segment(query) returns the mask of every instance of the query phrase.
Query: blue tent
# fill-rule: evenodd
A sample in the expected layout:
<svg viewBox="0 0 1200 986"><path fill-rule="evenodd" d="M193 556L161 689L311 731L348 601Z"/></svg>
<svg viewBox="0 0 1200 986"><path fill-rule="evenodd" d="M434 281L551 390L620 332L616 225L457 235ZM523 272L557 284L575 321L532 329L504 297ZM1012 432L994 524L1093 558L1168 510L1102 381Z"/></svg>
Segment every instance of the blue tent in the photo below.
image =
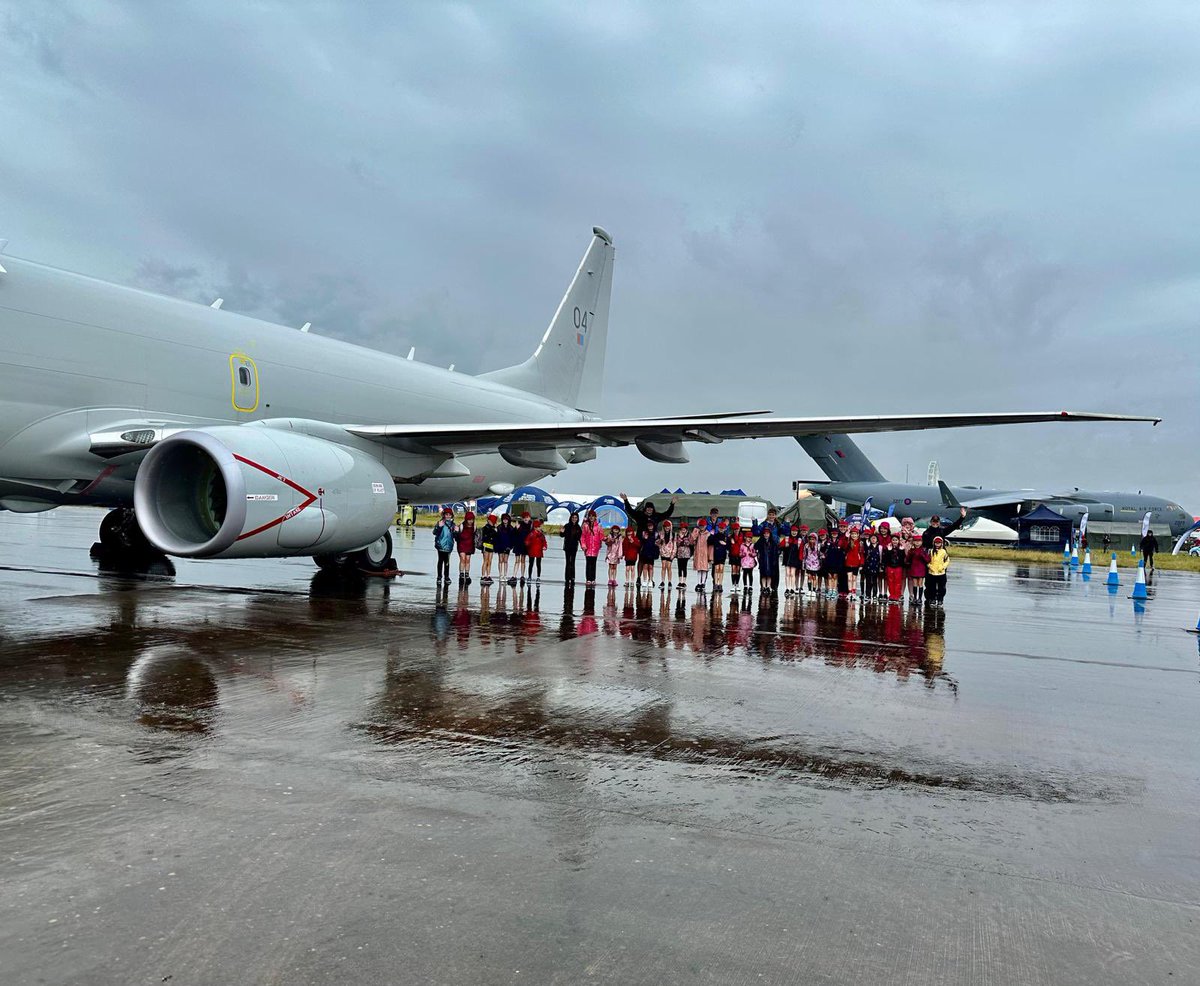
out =
<svg viewBox="0 0 1200 986"><path fill-rule="evenodd" d="M1034 510L1018 518L1018 548L1042 550L1062 550L1064 546L1071 543L1073 525L1069 519L1040 503Z"/></svg>

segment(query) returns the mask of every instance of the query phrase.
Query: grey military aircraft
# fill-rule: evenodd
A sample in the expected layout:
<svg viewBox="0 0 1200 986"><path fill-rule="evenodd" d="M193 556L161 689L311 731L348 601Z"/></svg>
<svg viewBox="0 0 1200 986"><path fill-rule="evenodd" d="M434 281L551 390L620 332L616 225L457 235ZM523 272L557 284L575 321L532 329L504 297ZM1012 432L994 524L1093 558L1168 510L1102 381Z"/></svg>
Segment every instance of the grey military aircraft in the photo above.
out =
<svg viewBox="0 0 1200 986"><path fill-rule="evenodd" d="M800 437L799 443L828 477L829 482L804 482L797 484L827 501L837 500L860 509L869 497L875 509L894 507L894 516L922 520L936 514L946 515L948 508L956 517L960 505L979 515L1015 528L1016 518L1040 502L1078 524L1086 512L1090 521L1139 523L1150 512L1152 526L1179 536L1194 525L1194 519L1179 504L1139 492L1089 491L1076 488L1041 489L987 489L888 482L847 433Z"/></svg>
<svg viewBox="0 0 1200 986"><path fill-rule="evenodd" d="M614 258L612 238L597 226L571 283L533 354L521 364L471 377L298 330L209 306L173 299L4 256L0 262L0 509L33 512L71 503L112 507L100 526L100 545L114 552L147 548L191 558L312 556L324 567L351 561L366 570L391 566L389 528L399 502L437 503L503 493L597 456L597 449L632 445L656 463L686 462L688 442L1035 422L1156 419L1068 411L821 418L773 417L762 411L605 420L598 418Z"/></svg>

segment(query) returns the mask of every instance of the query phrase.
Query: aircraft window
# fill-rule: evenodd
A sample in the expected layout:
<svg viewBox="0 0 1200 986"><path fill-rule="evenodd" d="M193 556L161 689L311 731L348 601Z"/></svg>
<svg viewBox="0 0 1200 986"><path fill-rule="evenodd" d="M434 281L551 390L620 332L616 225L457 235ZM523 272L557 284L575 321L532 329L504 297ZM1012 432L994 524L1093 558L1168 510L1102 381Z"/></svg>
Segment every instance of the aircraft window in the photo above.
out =
<svg viewBox="0 0 1200 986"><path fill-rule="evenodd" d="M252 382L251 372L247 366L240 366L238 369L238 377L239 383L243 386L250 386Z"/></svg>

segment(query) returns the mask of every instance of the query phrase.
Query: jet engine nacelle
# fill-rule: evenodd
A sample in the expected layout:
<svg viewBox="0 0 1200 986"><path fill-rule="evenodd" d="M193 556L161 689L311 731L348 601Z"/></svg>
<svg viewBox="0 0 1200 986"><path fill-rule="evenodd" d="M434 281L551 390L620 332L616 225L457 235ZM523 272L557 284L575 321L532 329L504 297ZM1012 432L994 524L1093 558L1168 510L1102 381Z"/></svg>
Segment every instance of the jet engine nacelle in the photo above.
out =
<svg viewBox="0 0 1200 986"><path fill-rule="evenodd" d="M155 547L171 555L204 558L264 557L343 553L361 548L383 536L394 518L397 502L394 483L385 466L365 452L301 433L249 425L212 427L181 432L164 439L148 452L137 472L134 495L136 515L144 534Z"/></svg>

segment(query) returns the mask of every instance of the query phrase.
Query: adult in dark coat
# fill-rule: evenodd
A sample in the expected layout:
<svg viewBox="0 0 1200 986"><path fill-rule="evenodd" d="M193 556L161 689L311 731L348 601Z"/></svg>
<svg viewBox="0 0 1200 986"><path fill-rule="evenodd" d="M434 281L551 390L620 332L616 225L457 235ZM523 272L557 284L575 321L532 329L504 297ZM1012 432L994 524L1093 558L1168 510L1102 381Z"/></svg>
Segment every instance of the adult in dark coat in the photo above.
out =
<svg viewBox="0 0 1200 986"><path fill-rule="evenodd" d="M568 523L563 527L560 535L563 540L563 548L565 556L565 581L568 586L573 585L575 581L575 564L582 534L582 529L577 512L572 512L569 517Z"/></svg>
<svg viewBox="0 0 1200 986"><path fill-rule="evenodd" d="M644 538L649 533L656 533L658 524L672 516L677 502L677 496L672 496L669 508L661 513L657 512L652 500L644 500L637 508L633 508L626 494L620 493L621 498L630 523L635 527L639 537Z"/></svg>
<svg viewBox="0 0 1200 986"><path fill-rule="evenodd" d="M946 538L953 532L962 527L967 514L966 507L960 507L960 517L949 526L943 527L939 515L933 515L930 519L930 523L922 535L922 547L929 551L933 546L933 539L938 536Z"/></svg>
<svg viewBox="0 0 1200 986"><path fill-rule="evenodd" d="M1159 549L1159 543L1151 528L1148 529L1146 535L1141 539L1140 548L1143 560L1147 569L1154 570L1154 557Z"/></svg>

